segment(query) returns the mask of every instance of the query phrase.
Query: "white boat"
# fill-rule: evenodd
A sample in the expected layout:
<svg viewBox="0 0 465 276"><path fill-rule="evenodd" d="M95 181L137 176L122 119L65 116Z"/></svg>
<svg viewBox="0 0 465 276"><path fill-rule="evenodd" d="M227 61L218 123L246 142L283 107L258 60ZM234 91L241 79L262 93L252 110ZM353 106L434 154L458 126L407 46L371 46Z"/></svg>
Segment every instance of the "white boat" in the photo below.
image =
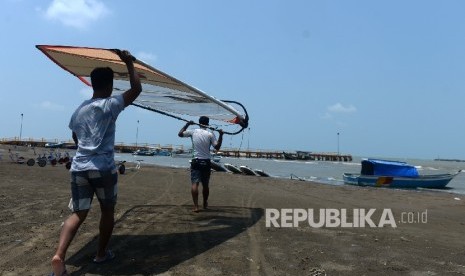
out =
<svg viewBox="0 0 465 276"><path fill-rule="evenodd" d="M270 175L264 171L259 169L257 169L253 171L259 176L268 177L270 177Z"/></svg>
<svg viewBox="0 0 465 276"><path fill-rule="evenodd" d="M225 163L224 166L226 169L235 174L241 174L242 172L239 168L231 164L227 163Z"/></svg>
<svg viewBox="0 0 465 276"><path fill-rule="evenodd" d="M142 156L153 156L155 155L155 151L149 150L148 150L139 149L134 152L133 151L133 155Z"/></svg>
<svg viewBox="0 0 465 276"><path fill-rule="evenodd" d="M62 148L64 146L64 142L56 143L51 142L47 143L43 146L46 148Z"/></svg>
<svg viewBox="0 0 465 276"><path fill-rule="evenodd" d="M226 172L228 171L224 166L217 162L213 161L211 161L210 164L211 164L211 168L216 171L222 172Z"/></svg>
<svg viewBox="0 0 465 276"><path fill-rule="evenodd" d="M242 173L247 175L256 176L258 175L254 172L254 170L246 166L240 166L239 168Z"/></svg>

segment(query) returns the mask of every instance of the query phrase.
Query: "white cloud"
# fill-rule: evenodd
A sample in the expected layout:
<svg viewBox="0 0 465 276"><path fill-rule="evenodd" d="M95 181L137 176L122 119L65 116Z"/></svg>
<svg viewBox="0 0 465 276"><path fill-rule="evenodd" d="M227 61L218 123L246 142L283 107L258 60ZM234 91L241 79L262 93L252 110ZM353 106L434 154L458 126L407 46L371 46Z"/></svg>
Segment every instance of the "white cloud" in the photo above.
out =
<svg viewBox="0 0 465 276"><path fill-rule="evenodd" d="M65 109L65 107L61 105L53 103L49 101L44 101L38 105L42 109L52 111L64 111Z"/></svg>
<svg viewBox="0 0 465 276"><path fill-rule="evenodd" d="M49 7L47 9L45 15L47 19L53 20L57 20L64 24L64 25L74 27L79 29L83 29L93 22L98 20L103 17L109 13L109 11L105 5L97 0L53 0Z"/></svg>
<svg viewBox="0 0 465 276"><path fill-rule="evenodd" d="M151 53L143 52L139 52L136 54L136 58L140 60L149 64L152 62L155 62L157 58L157 56Z"/></svg>
<svg viewBox="0 0 465 276"><path fill-rule="evenodd" d="M326 113L320 116L320 118L328 120L328 119L332 119L333 116L329 113L327 111Z"/></svg>
<svg viewBox="0 0 465 276"><path fill-rule="evenodd" d="M340 103L337 103L327 108L328 112L333 113L352 113L357 111L356 107L355 107L352 105L345 106Z"/></svg>

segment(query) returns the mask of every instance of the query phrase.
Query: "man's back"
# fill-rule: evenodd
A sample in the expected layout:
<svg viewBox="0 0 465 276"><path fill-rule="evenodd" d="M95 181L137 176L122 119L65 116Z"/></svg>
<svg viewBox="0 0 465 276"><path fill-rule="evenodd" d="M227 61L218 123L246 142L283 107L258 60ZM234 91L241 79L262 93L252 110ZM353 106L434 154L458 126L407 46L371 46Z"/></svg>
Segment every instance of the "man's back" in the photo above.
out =
<svg viewBox="0 0 465 276"><path fill-rule="evenodd" d="M194 158L203 159L210 159L210 148L212 145L215 146L217 142L215 135L211 132L205 129L200 128L198 129L187 130L183 133L185 137L191 137L194 153Z"/></svg>
<svg viewBox="0 0 465 276"><path fill-rule="evenodd" d="M77 151L72 163L71 171L95 170L110 170L114 168L114 162L115 122L119 114L124 108L123 96L119 95L114 97L93 99L88 100L79 106L72 116L69 126L71 130L75 133L79 142Z"/></svg>

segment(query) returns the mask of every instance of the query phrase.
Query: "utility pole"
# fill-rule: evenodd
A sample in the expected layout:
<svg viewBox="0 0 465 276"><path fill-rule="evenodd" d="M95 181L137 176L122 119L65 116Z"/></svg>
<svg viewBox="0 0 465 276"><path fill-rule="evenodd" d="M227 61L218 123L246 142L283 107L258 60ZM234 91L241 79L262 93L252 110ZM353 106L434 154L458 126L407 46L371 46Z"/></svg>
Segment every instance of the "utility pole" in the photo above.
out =
<svg viewBox="0 0 465 276"><path fill-rule="evenodd" d="M19 139L21 142L22 136L22 131L23 117L23 113L21 113L21 121L20 130Z"/></svg>
<svg viewBox="0 0 465 276"><path fill-rule="evenodd" d="M138 144L138 132L139 124L139 120L137 120L136 136L136 148Z"/></svg>
<svg viewBox="0 0 465 276"><path fill-rule="evenodd" d="M340 155L339 144L339 137L340 133L338 131L337 133L337 155L339 156Z"/></svg>
<svg viewBox="0 0 465 276"><path fill-rule="evenodd" d="M250 126L248 129L248 139L247 144L248 142L247 146L247 150L251 149L249 148L249 144L250 140L249 142L250 138Z"/></svg>

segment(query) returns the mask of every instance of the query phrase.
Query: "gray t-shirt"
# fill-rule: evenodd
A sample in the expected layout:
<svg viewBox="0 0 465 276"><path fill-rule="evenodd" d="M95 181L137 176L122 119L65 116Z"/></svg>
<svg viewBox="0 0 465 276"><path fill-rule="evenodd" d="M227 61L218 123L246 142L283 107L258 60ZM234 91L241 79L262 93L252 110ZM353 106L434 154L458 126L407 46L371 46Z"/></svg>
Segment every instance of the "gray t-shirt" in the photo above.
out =
<svg viewBox="0 0 465 276"><path fill-rule="evenodd" d="M217 146L217 139L215 135L211 132L205 129L198 128L200 129L193 129L184 131L183 134L184 137L191 137L194 152L193 153L193 158L204 159L211 159L210 152L210 146Z"/></svg>
<svg viewBox="0 0 465 276"><path fill-rule="evenodd" d="M86 100L79 106L72 116L68 127L77 135L78 141L78 148L71 167L71 171L104 170L112 170L116 168L114 160L115 128L115 122L119 114L124 108L124 99L122 95L118 95L107 98L102 98Z"/></svg>

